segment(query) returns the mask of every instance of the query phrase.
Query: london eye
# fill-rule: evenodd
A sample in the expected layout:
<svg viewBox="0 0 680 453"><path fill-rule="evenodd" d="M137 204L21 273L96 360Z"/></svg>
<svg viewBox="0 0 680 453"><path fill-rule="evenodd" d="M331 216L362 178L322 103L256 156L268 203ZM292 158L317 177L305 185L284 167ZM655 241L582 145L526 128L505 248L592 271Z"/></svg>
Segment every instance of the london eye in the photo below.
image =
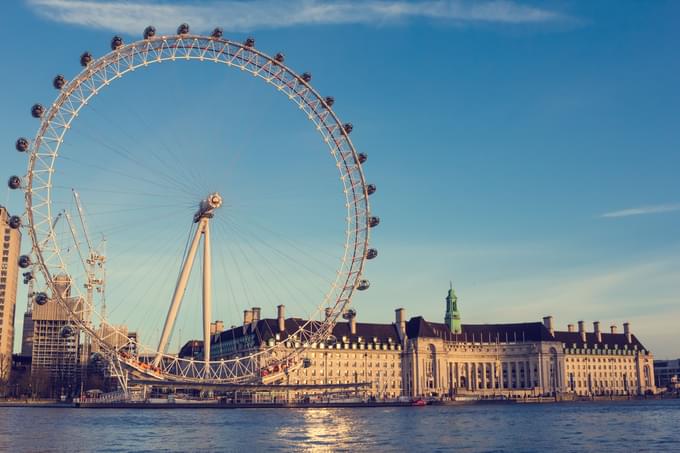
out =
<svg viewBox="0 0 680 453"><path fill-rule="evenodd" d="M70 326L59 332L64 338L81 331L97 352L109 363L125 388L130 378L183 382L240 384L280 382L289 371L305 365L300 352L307 346L335 341L331 333L338 318L354 312L349 306L356 292L368 289L369 282L364 275L366 263L377 256L377 250L369 246L371 231L381 221L370 210L369 198L377 189L366 181L363 168L368 154L358 151L350 138L354 126L341 120L333 109L335 98L321 95L311 84L311 73L297 73L287 65L283 52L271 56L256 48L253 37L240 42L226 40L218 27L209 35L193 34L187 24L180 25L175 34L161 35L151 25L144 30L143 39L126 44L118 35L111 40L109 52L98 58L87 51L80 56L81 72L71 77L56 74L51 84L58 94L53 102L33 105L29 113L40 123L33 139L22 137L16 141L16 151L27 154L27 173L9 177L9 189L24 192L25 213L10 219L10 227L23 229L31 239L31 250L22 255L18 264L25 269L24 281L32 285L31 299L35 305L57 304L68 314ZM341 234L334 252L318 263L315 246L305 243L306 233L272 236L281 240L248 235L255 229L272 232L279 220L261 226L262 216L239 223L234 220L239 201L227 188L201 180L201 169L222 158L219 149L204 153L205 161L188 150L181 154L165 139L133 150L113 143L84 125L89 110L94 110L114 138L124 134L97 104L98 95L119 89L134 90L134 79L129 84L118 82L146 69L189 61L204 63L187 66L188 71L202 71L209 65L251 75L288 99L315 129L335 168L342 204L337 218L342 219ZM233 277L216 299L233 299L234 305L242 308L253 303L272 311L281 298L271 286L249 296L249 282L280 281L280 291L287 291L287 300L310 300L288 337L241 355L212 358L210 344L214 337L216 280L227 280L227 273ZM205 349L200 357L184 358L171 351L171 339L179 337L178 317L182 310L197 324L184 329L199 332ZM114 246L110 237L129 237L144 219L158 224L148 228L149 237L130 246L138 260L119 265L117 273L101 270L120 252L121 240ZM130 320L154 319L156 330L138 338L123 335L111 312L124 293ZM307 205L298 212L280 215L281 230L294 234L298 225L307 225L315 210ZM273 173L272 180L293 180L313 193L316 177L291 177L295 164ZM230 261L215 252L219 234L241 238ZM90 141L80 155L69 150L71 136L81 134ZM153 115L142 115L140 130L164 130ZM88 214L101 214L99 225L109 229L97 239ZM314 279L327 285L321 295L303 283ZM194 116L203 114L178 106L178 115ZM286 165L286 153L295 151L283 150L274 157ZM333 272L321 271L330 260L336 263ZM277 203L286 205L284 189ZM236 286L242 288L243 296L234 295ZM173 231L164 237L162 225ZM116 284L125 289L115 294ZM85 178L78 171L89 172ZM291 282L298 277L302 284Z"/></svg>

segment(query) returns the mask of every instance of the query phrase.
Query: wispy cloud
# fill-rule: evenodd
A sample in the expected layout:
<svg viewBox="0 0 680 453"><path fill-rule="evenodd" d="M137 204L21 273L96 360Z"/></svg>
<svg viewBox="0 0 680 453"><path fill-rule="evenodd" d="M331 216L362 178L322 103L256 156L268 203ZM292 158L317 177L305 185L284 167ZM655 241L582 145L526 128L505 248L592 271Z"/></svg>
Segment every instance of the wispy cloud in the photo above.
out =
<svg viewBox="0 0 680 453"><path fill-rule="evenodd" d="M198 4L177 4L165 2L129 2L86 0L27 0L28 5L40 16L52 21L94 28L101 28L123 33L138 34L146 25L153 24L162 32L174 30L180 23L188 22L194 31L207 31L218 25L231 32L243 32L257 29L278 28L312 24L377 24L422 19L441 20L460 23L485 23L530 24L559 21L567 18L560 13L538 7L524 5L510 0L429 0L413 2L394 0L375 0L359 1L337 0L291 0L215 1Z"/></svg>
<svg viewBox="0 0 680 453"><path fill-rule="evenodd" d="M646 206L615 211L604 213L599 217L608 218L614 218L661 213L677 211L680 211L680 202L675 204L669 204Z"/></svg>

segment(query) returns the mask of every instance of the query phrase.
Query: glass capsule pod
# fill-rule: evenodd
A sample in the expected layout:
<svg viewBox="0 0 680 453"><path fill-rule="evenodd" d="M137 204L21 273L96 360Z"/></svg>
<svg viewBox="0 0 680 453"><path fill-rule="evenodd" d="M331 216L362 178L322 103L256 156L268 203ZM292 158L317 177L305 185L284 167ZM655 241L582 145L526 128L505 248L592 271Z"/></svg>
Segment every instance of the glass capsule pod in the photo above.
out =
<svg viewBox="0 0 680 453"><path fill-rule="evenodd" d="M190 30L189 26L187 23L182 23L178 28L177 30L177 34L180 35L188 34Z"/></svg>
<svg viewBox="0 0 680 453"><path fill-rule="evenodd" d="M377 189L376 185L372 184L368 184L367 187L367 191L368 195L371 195L375 193Z"/></svg>
<svg viewBox="0 0 680 453"><path fill-rule="evenodd" d="M32 265L30 257L27 255L21 255L18 260L18 263L19 267L23 268L27 268Z"/></svg>
<svg viewBox="0 0 680 453"><path fill-rule="evenodd" d="M44 107L40 104L34 104L31 109L31 115L35 118L41 118L43 115L45 111Z"/></svg>
<svg viewBox="0 0 680 453"><path fill-rule="evenodd" d="M211 34L211 36L214 38L221 38L223 35L223 29L219 27L215 27Z"/></svg>
<svg viewBox="0 0 680 453"><path fill-rule="evenodd" d="M53 87L58 90L61 90L64 86L66 84L66 80L64 76L60 74L60 75L55 76L53 80Z"/></svg>
<svg viewBox="0 0 680 453"><path fill-rule="evenodd" d="M10 217L8 223L11 229L17 229L21 227L22 222L20 217L15 215Z"/></svg>
<svg viewBox="0 0 680 453"><path fill-rule="evenodd" d="M351 319L356 317L356 310L354 309L349 309L343 314L343 318L347 320Z"/></svg>
<svg viewBox="0 0 680 453"><path fill-rule="evenodd" d="M8 183L8 187L13 190L18 189L21 187L21 180L18 176L14 175L9 178Z"/></svg>
<svg viewBox="0 0 680 453"><path fill-rule="evenodd" d="M350 134L351 133L353 129L353 125L350 123L345 123L343 126L343 130L344 130L346 134Z"/></svg>
<svg viewBox="0 0 680 453"><path fill-rule="evenodd" d="M23 137L20 137L16 142L15 144L16 150L20 152L24 152L28 150L30 144L27 138Z"/></svg>
<svg viewBox="0 0 680 453"><path fill-rule="evenodd" d="M154 26L148 25L144 30L143 35L144 39L148 39L154 37L156 33L156 30Z"/></svg>
<svg viewBox="0 0 680 453"><path fill-rule="evenodd" d="M370 260L375 258L378 256L378 252L376 249L372 248L367 250L366 258Z"/></svg>
<svg viewBox="0 0 680 453"><path fill-rule="evenodd" d="M86 51L82 54L80 58L80 62L81 66L85 67L87 66L92 62L93 58L91 53Z"/></svg>
<svg viewBox="0 0 680 453"><path fill-rule="evenodd" d="M280 52L275 55L275 60L280 63L283 63L285 60L285 55L282 53Z"/></svg>
<svg viewBox="0 0 680 453"><path fill-rule="evenodd" d="M244 42L244 46L247 47L254 47L255 43L255 39L252 37L248 37Z"/></svg>
<svg viewBox="0 0 680 453"><path fill-rule="evenodd" d="M112 50L116 50L121 47L123 46L123 39L119 36L114 36L111 41L111 48Z"/></svg>
<svg viewBox="0 0 680 453"><path fill-rule="evenodd" d="M38 292L35 296L34 300L36 304L41 306L46 304L49 300L47 294L43 292Z"/></svg>
<svg viewBox="0 0 680 453"><path fill-rule="evenodd" d="M301 75L302 80L308 83L309 82L311 81L312 77L312 76L310 73L306 72Z"/></svg>
<svg viewBox="0 0 680 453"><path fill-rule="evenodd" d="M378 226L378 225L380 222L380 218L375 216L373 216L369 218L369 226L372 228Z"/></svg>
<svg viewBox="0 0 680 453"><path fill-rule="evenodd" d="M369 288L370 287L370 283L368 280L364 279L358 283L357 288L358 290L363 291Z"/></svg>
<svg viewBox="0 0 680 453"><path fill-rule="evenodd" d="M60 331L60 337L65 339L71 337L75 334L75 330L72 326L68 325L65 326L64 325Z"/></svg>

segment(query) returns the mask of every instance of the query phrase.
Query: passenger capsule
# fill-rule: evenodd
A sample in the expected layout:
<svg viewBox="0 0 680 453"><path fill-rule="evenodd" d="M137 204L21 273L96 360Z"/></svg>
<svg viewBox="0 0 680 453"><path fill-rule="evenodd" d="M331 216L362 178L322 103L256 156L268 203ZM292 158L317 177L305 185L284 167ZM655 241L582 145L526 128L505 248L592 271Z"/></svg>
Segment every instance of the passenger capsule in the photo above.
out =
<svg viewBox="0 0 680 453"><path fill-rule="evenodd" d="M93 58L91 53L86 51L82 54L80 58L80 62L81 66L85 67L87 66L92 62Z"/></svg>
<svg viewBox="0 0 680 453"><path fill-rule="evenodd" d="M356 317L356 310L354 309L350 309L343 313L342 317L347 320L349 320Z"/></svg>
<svg viewBox="0 0 680 453"><path fill-rule="evenodd" d="M375 258L378 256L378 252L376 249L372 248L367 251L366 258L370 260Z"/></svg>
<svg viewBox="0 0 680 453"><path fill-rule="evenodd" d="M64 76L62 75L57 75L53 80L53 87L58 90L61 90L64 86L66 84L66 80Z"/></svg>
<svg viewBox="0 0 680 453"><path fill-rule="evenodd" d="M180 35L188 34L189 32L189 26L187 23L183 23L178 27L177 32L177 34Z"/></svg>
<svg viewBox="0 0 680 453"><path fill-rule="evenodd" d="M369 218L369 226L372 228L377 226L380 222L380 218L375 216L373 216Z"/></svg>
<svg viewBox="0 0 680 453"><path fill-rule="evenodd" d="M28 150L29 146L29 142L27 138L23 137L20 137L16 142L15 144L16 150L20 152L24 152Z"/></svg>
<svg viewBox="0 0 680 453"><path fill-rule="evenodd" d="M49 300L47 294L43 292L38 292L40 293L37 293L34 299L35 303L40 306L45 305L48 301Z"/></svg>
<svg viewBox="0 0 680 453"><path fill-rule="evenodd" d="M215 27L211 34L211 36L214 38L221 38L223 35L223 29L219 27Z"/></svg>
<svg viewBox="0 0 680 453"><path fill-rule="evenodd" d="M368 195L371 195L375 193L377 189L376 185L372 184L368 184L366 189Z"/></svg>
<svg viewBox="0 0 680 453"><path fill-rule="evenodd" d="M34 104L31 109L31 115L35 118L41 118L43 115L45 111L44 107L40 104Z"/></svg>
<svg viewBox="0 0 680 453"><path fill-rule="evenodd" d="M362 280L358 283L357 288L358 290L363 291L369 288L370 287L370 283L368 280L364 279L365 280Z"/></svg>
<svg viewBox="0 0 680 453"><path fill-rule="evenodd" d="M8 222L8 225L13 229L17 229L21 227L22 222L20 217L15 215L16 216L11 216Z"/></svg>
<svg viewBox="0 0 680 453"><path fill-rule="evenodd" d="M310 359L308 358L304 358L303 361L303 368L307 368L311 367L312 363Z"/></svg>
<svg viewBox="0 0 680 453"><path fill-rule="evenodd" d="M332 107L334 103L334 97L328 96L323 99L328 107Z"/></svg>
<svg viewBox="0 0 680 453"><path fill-rule="evenodd" d="M244 42L244 46L247 47L254 47L255 43L255 39L252 37L248 37Z"/></svg>
<svg viewBox="0 0 680 453"><path fill-rule="evenodd" d="M353 129L353 125L351 123L347 123L343 125L343 129L347 135L351 133Z"/></svg>
<svg viewBox="0 0 680 453"><path fill-rule="evenodd" d="M143 34L144 39L148 39L154 37L156 33L156 31L155 27L150 25L145 28Z"/></svg>
<svg viewBox="0 0 680 453"><path fill-rule="evenodd" d="M123 40L120 36L114 36L111 41L111 48L112 50L116 50L124 45Z"/></svg>
<svg viewBox="0 0 680 453"><path fill-rule="evenodd" d="M65 339L73 336L75 332L74 328L69 325L65 325L60 331L60 337Z"/></svg>
<svg viewBox="0 0 680 453"><path fill-rule="evenodd" d="M275 60L280 63L283 63L285 59L285 55L282 53L280 52L275 55Z"/></svg>
<svg viewBox="0 0 680 453"><path fill-rule="evenodd" d="M21 255L18 260L18 263L19 267L24 268L28 268L31 264L31 260L29 256L27 255Z"/></svg>
<svg viewBox="0 0 680 453"><path fill-rule="evenodd" d="M307 83L311 82L312 76L310 73L306 72L302 74L301 78Z"/></svg>
<svg viewBox="0 0 680 453"><path fill-rule="evenodd" d="M17 189L21 187L21 180L18 176L14 175L9 178L8 183L8 187L13 190Z"/></svg>
<svg viewBox="0 0 680 453"><path fill-rule="evenodd" d="M358 162L361 164L365 163L367 160L367 154L365 153L358 153Z"/></svg>

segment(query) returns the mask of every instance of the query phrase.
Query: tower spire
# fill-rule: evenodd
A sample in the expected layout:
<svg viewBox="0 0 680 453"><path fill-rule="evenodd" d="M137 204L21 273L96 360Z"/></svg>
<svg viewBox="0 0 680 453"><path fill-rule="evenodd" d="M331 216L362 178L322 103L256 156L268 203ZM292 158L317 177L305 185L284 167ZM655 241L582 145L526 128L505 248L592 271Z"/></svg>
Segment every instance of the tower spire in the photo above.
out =
<svg viewBox="0 0 680 453"><path fill-rule="evenodd" d="M461 327L460 316L457 305L457 297L454 290L452 285L452 281L450 281L450 288L447 295L446 299L446 307L445 324L448 326L452 333L460 334L462 330Z"/></svg>

